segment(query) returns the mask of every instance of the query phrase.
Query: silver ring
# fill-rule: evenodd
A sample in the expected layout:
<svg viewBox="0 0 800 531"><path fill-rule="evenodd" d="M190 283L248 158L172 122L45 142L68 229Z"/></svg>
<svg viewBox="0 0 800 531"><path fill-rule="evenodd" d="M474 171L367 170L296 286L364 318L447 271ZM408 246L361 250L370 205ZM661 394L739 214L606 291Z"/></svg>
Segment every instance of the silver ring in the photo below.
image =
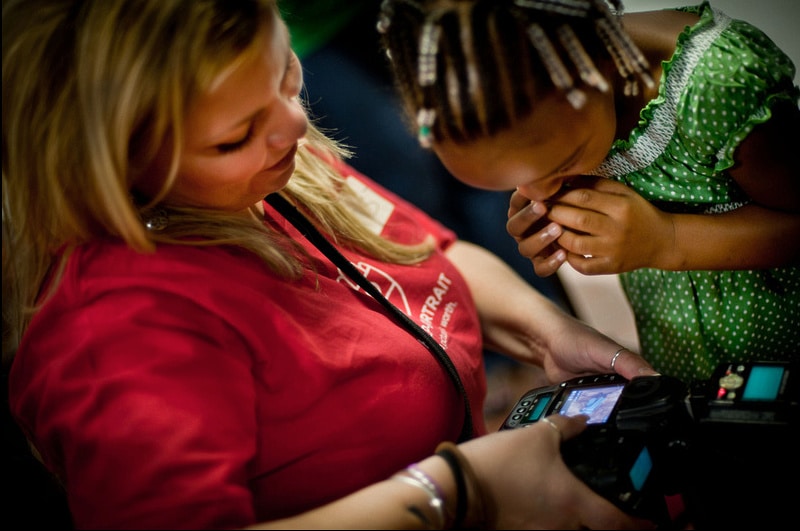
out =
<svg viewBox="0 0 800 531"><path fill-rule="evenodd" d="M541 421L551 427L558 435L560 441L564 438L560 429L553 421L546 417L541 419Z"/></svg>
<svg viewBox="0 0 800 531"><path fill-rule="evenodd" d="M615 365L618 358L623 351L628 350L624 347L621 348L615 352L611 360L610 367L613 372L615 369Z"/></svg>

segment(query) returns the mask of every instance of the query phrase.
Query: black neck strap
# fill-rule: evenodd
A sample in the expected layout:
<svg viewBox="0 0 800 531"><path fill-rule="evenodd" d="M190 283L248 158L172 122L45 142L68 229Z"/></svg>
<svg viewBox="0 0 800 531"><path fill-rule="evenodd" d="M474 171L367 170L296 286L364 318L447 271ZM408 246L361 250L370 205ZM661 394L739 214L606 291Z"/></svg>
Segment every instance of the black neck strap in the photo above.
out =
<svg viewBox="0 0 800 531"><path fill-rule="evenodd" d="M470 402L463 384L457 371L451 360L439 343L401 310L392 303L370 282L359 272L357 268L338 251L316 228L312 223L282 196L276 192L267 196L265 200L277 211L282 215L310 242L314 245L341 270L384 307L395 320L419 340L434 356L447 373L462 397L465 408L465 418L459 438L459 442L469 440L474 434Z"/></svg>

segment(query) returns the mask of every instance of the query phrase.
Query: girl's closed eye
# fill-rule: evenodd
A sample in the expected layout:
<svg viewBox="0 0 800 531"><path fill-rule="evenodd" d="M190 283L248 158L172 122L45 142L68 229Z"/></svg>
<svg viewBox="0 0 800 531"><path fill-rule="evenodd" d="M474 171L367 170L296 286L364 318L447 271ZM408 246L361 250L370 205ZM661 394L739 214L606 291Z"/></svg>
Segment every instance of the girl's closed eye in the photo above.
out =
<svg viewBox="0 0 800 531"><path fill-rule="evenodd" d="M560 168L557 170L556 174L560 175L567 174L570 170L572 168L576 165L574 160L564 165Z"/></svg>
<svg viewBox="0 0 800 531"><path fill-rule="evenodd" d="M555 173L557 175L562 175L569 174L572 169L575 168L580 161L586 148L585 143L576 149L567 160Z"/></svg>

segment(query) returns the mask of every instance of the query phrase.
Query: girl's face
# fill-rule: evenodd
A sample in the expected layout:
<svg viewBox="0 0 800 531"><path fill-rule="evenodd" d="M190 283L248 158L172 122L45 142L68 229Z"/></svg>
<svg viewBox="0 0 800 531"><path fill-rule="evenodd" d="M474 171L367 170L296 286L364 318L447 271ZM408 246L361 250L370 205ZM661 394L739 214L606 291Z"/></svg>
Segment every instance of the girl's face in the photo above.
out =
<svg viewBox="0 0 800 531"><path fill-rule="evenodd" d="M531 200L542 201L552 196L571 178L590 172L603 161L613 142L616 125L612 95L586 90L587 101L582 109L576 111L560 93L555 93L541 101L533 113L508 130L464 144L457 144L449 140L435 142L433 148L445 167L459 180L474 187L492 190L518 190Z"/></svg>
<svg viewBox="0 0 800 531"><path fill-rule="evenodd" d="M307 116L298 98L303 82L301 66L297 57L290 48L288 32L284 23L276 17L262 53L234 69L210 91L200 96L189 107L185 124L185 141L182 147L177 179L166 199L169 204L233 211L241 211L256 204L266 195L285 187L294 170L298 140L304 136L308 125ZM159 158L155 175L164 175L158 169L165 171L170 149L165 145Z"/></svg>

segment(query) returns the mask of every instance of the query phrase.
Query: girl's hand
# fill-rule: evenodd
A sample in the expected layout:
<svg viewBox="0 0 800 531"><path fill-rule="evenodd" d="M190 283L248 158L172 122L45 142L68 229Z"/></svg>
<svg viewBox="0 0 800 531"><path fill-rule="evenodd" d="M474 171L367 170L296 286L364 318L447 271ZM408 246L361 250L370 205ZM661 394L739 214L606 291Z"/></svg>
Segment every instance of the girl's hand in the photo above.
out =
<svg viewBox="0 0 800 531"><path fill-rule="evenodd" d="M561 249L556 241L563 231L562 227L546 217L547 207L544 203L537 201L531 201L516 190L511 196L508 214L507 231L518 243L518 249L521 255L531 259L535 272L540 277L552 276L567 259L567 252Z"/></svg>
<svg viewBox="0 0 800 531"><path fill-rule="evenodd" d="M576 271L585 274L608 274L625 272L645 267L657 267L668 262L668 258L675 246L675 234L670 214L661 211L633 190L621 183L603 178L586 176L577 178L554 198L548 217L565 228L557 243L567 251L567 260Z"/></svg>
<svg viewBox="0 0 800 531"><path fill-rule="evenodd" d="M565 254L565 258L576 271L585 274L611 274L667 264L675 244L675 234L670 214L661 211L625 185L608 179L587 176L577 178L551 199L549 211L543 219L550 221L550 226L560 227L560 234L548 246L556 245ZM507 224L507 229L519 242L520 253L532 259L537 276L550 275L560 267L558 252L552 252L543 244L551 233L546 230L535 231L543 222L532 223L532 208L522 208L523 198L515 193L509 213L516 212Z"/></svg>

